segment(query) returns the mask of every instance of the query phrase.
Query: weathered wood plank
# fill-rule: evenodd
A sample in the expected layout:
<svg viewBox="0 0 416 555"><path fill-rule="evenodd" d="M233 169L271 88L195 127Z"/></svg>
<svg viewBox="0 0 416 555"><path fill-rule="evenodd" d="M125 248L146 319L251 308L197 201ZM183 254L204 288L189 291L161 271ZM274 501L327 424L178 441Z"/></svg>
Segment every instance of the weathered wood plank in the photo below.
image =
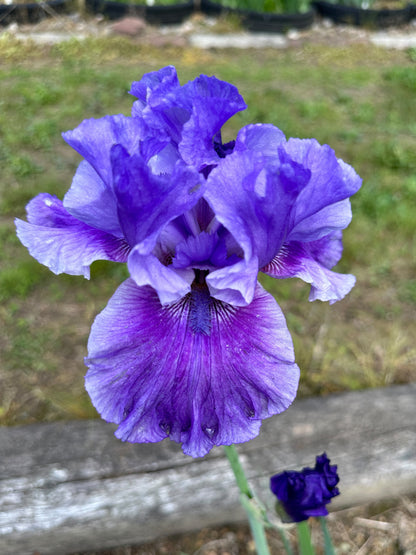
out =
<svg viewBox="0 0 416 555"><path fill-rule="evenodd" d="M0 553L26 555L37 550L44 555L107 547L150 540L165 534L181 532L224 522L236 522L244 518L231 472L220 448L216 449L206 458L194 460L183 455L177 445L167 441L154 445L123 444L111 435L115 427L97 420L57 423L0 429ZM272 506L273 500L268 488L269 475L282 470L313 464L315 456L324 451L339 468L342 495L332 503L335 508L416 491L416 384L297 401L282 415L265 421L260 436L255 440L239 447L243 463L252 482L265 502Z"/></svg>

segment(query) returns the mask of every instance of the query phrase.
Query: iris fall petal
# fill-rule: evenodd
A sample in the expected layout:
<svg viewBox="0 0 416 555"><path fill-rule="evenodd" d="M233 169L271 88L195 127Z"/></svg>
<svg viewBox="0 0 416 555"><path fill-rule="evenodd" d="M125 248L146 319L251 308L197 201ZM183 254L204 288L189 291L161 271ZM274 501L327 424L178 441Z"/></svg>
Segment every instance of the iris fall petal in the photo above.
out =
<svg viewBox="0 0 416 555"><path fill-rule="evenodd" d="M247 307L237 308L213 299L205 288L195 290L175 304L163 308L153 288L139 287L130 279L121 285L104 310L96 319L92 327L88 348L86 387L95 406L105 420L118 424L117 437L129 442L157 442L166 437L183 444L184 452L195 457L203 456L215 445L246 442L258 434L262 419L285 410L293 400L297 389L299 370L294 361L293 346L283 315L274 299L258 285L252 304Z"/></svg>
<svg viewBox="0 0 416 555"><path fill-rule="evenodd" d="M125 241L105 232L98 230L79 221L67 212L58 198L42 192L27 205L28 222L16 219L17 234L20 240L28 249L31 255L56 274L65 273L73 275L83 275L89 279L89 267L94 260L110 260L120 262L126 262L129 248Z"/></svg>

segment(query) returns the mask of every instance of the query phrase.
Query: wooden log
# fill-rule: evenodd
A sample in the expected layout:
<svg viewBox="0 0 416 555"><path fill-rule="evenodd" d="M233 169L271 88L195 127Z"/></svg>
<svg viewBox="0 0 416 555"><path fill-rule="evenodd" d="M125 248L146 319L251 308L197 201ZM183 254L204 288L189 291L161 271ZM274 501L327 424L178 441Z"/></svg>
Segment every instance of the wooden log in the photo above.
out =
<svg viewBox="0 0 416 555"><path fill-rule="evenodd" d="M0 429L0 552L8 555L60 554L145 542L165 535L193 530L206 526L245 520L232 474L221 448L216 448L204 459L192 459L183 455L179 446L167 440L159 444L135 445L120 442L113 436L114 426L98 420L51 423ZM269 477L279 471L313 465L316 455L326 451L333 464L338 464L341 494L331 505L333 509L416 492L416 384L363 391L295 401L291 408L283 414L265 421L259 438L238 447L244 467L258 494L268 506L272 507L274 500L268 488Z"/></svg>

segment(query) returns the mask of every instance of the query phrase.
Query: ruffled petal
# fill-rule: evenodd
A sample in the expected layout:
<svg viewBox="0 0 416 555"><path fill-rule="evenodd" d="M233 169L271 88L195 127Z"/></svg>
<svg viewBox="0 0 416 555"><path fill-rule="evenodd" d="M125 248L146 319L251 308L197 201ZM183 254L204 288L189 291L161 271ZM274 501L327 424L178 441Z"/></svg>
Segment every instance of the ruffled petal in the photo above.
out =
<svg viewBox="0 0 416 555"><path fill-rule="evenodd" d="M235 146L235 151L248 150L253 150L261 152L265 156L276 156L278 146L285 140L285 136L283 132L272 124L251 124L244 127L239 131L236 139Z"/></svg>
<svg viewBox="0 0 416 555"><path fill-rule="evenodd" d="M344 229L351 223L352 216L350 199L346 199L327 206L316 213L300 221L288 234L288 240L306 242L319 240L320 238L324 237L333 232Z"/></svg>
<svg viewBox="0 0 416 555"><path fill-rule="evenodd" d="M317 241L308 243L290 242L285 244L273 260L265 267L261 271L275 278L284 278L297 277L311 284L310 301L318 300L327 301L331 304L345 297L356 283L353 275L337 273L329 270L341 257L342 247L338 233Z"/></svg>
<svg viewBox="0 0 416 555"><path fill-rule="evenodd" d="M189 120L185 123L182 133L182 139L179 145L179 150L185 162L194 166L199 170L206 166L217 164L221 158L214 148L214 138L220 139L220 131L225 122L237 112L246 109L246 104L235 86L215 78L202 75L183 87L183 92L192 99L192 112Z"/></svg>
<svg viewBox="0 0 416 555"><path fill-rule="evenodd" d="M133 105L132 112L132 116L136 117L142 115L144 109L153 96L163 98L174 89L180 86L175 67L173 66L167 66L159 70L145 74L144 74L141 80L132 83L129 93L138 99Z"/></svg>
<svg viewBox="0 0 416 555"><path fill-rule="evenodd" d="M96 260L110 260L120 262L126 262L129 249L124 240L99 230L93 228L79 221L67 212L58 198L42 192L27 205L28 222L16 219L17 234L20 240L28 249L31 255L56 274L65 273L73 275L83 275L89 279L89 265Z"/></svg>
<svg viewBox="0 0 416 555"><path fill-rule="evenodd" d="M342 249L342 230L348 226L352 217L349 197L357 191L361 185L361 180L352 168L336 157L332 149L326 145L322 146L315 140L289 139L288 143L283 143L278 147L279 159L285 163L292 161L299 175L303 174L303 184L299 181L299 193L294 201L288 221L286 238L276 251L271 261L262 268L263 272L278 278L297 277L312 285L309 299L335 302L343 298L355 284L354 276L335 273L329 270L340 260Z"/></svg>
<svg viewBox="0 0 416 555"><path fill-rule="evenodd" d="M194 166L199 170L206 166L218 163L220 157L213 145L216 140L220 141L220 132L222 125L233 115L247 106L236 88L232 85L216 78L202 75L180 87L176 71L171 65L157 72L146 74L140 82L133 83L131 93L139 99L134 103L132 113L134 117L140 116L148 128L149 132L160 137L169 137L178 148L184 162Z"/></svg>
<svg viewBox="0 0 416 555"><path fill-rule="evenodd" d="M267 264L274 256L279 249L285 237L289 218L294 199L298 191L297 176L297 167L292 167L290 163L280 164L276 161L270 162L258 152L246 150L236 152L226 157L210 174L207 181L207 190L204 196L213 210L217 219L233 236L242 249L246 262L256 255L260 266ZM301 174L301 181L305 177Z"/></svg>
<svg viewBox="0 0 416 555"><path fill-rule="evenodd" d="M140 148L140 142L145 136L145 129L143 123L140 118L132 118L121 115L108 116L98 119L86 119L77 127L73 130L68 131L62 134L65 141L84 158L96 171L106 186L111 186L112 180L112 170L110 158L110 152L113 145L120 144L131 154L138 152Z"/></svg>
<svg viewBox="0 0 416 555"><path fill-rule="evenodd" d="M118 204L118 213L124 234L131 246L146 241L146 247L142 246L140 250L142 254L148 254L153 250L158 235L164 226L172 220L193 207L204 192L205 185L201 176L195 169L187 167L182 161L176 162L172 175L154 175L140 155L130 156L121 145L116 145L112 148L111 155L113 171L114 189Z"/></svg>
<svg viewBox="0 0 416 555"><path fill-rule="evenodd" d="M294 361L293 347L284 317L274 299L258 285L253 302L248 307L236 308L212 299L206 289L196 289L176 304L163 308L154 290L148 287L139 287L130 279L121 285L104 310L94 322L88 344L89 356L86 362L89 368L86 378L86 387L95 406L105 420L119 424L115 435L124 441L135 442L157 442L167 437L182 444L185 453L194 457L204 456L215 445L226 445L248 441L258 434L262 419L284 411L295 398L300 371Z"/></svg>
<svg viewBox="0 0 416 555"><path fill-rule="evenodd" d="M352 168L336 157L334 151L327 145L321 145L314 139L290 139L279 147L282 154L286 153L292 160L310 171L310 179L306 186L300 192L292 213L289 229L294 230L303 221L319 213L322 226L326 225L322 216L330 214L322 210L327 207L338 203L338 211L345 209L347 205L340 202L356 193L361 185L361 179ZM342 224L345 228L345 215L341 213Z"/></svg>

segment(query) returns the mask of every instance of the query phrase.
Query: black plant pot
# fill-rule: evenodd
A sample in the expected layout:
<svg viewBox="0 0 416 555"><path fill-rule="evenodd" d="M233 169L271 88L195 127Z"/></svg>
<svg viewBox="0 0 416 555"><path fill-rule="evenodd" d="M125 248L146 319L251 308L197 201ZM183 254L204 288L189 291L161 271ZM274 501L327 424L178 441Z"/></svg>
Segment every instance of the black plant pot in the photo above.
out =
<svg viewBox="0 0 416 555"><path fill-rule="evenodd" d="M257 12L246 10L234 9L222 6L220 3L209 0L201 0L201 11L208 15L217 16L223 13L228 13L237 14L241 19L243 26L251 31L260 32L282 33L286 32L290 29L304 29L310 27L314 20L314 10L312 9L305 13L283 13L279 14L271 13Z"/></svg>
<svg viewBox="0 0 416 555"><path fill-rule="evenodd" d="M12 23L17 23L21 24L30 23L37 23L43 19L50 16L51 13L63 14L67 12L70 5L70 0L50 0L45 2L47 8L43 8L39 3L31 2L32 3L15 4L0 4L0 25L8 25Z"/></svg>
<svg viewBox="0 0 416 555"><path fill-rule="evenodd" d="M128 2L118 2L110 0L86 0L87 8L93 13L99 13L111 20L119 19L129 15L145 18L148 23L159 25L178 24L191 15L194 9L194 5L193 0L189 0L185 2L167 6L150 6L133 4Z"/></svg>
<svg viewBox="0 0 416 555"><path fill-rule="evenodd" d="M241 11L242 19L242 23L248 30L256 32L284 33L291 29L305 29L310 27L313 23L315 14L314 10L309 10L308 12L302 13L284 13L280 14L253 12L249 11Z"/></svg>
<svg viewBox="0 0 416 555"><path fill-rule="evenodd" d="M160 6L146 6L145 15L146 21L154 25L162 25L177 24L181 23L193 13L194 9L194 5L193 0L189 0L185 2L167 6L158 5Z"/></svg>
<svg viewBox="0 0 416 555"><path fill-rule="evenodd" d="M229 9L225 8L220 4L216 2L214 2L210 0L200 0L200 8L201 12L211 16L217 16L221 14L222 13L229 11Z"/></svg>
<svg viewBox="0 0 416 555"><path fill-rule="evenodd" d="M318 13L323 17L327 18L338 24L344 24L351 25L374 28L384 28L392 26L399 26L408 23L414 17L413 6L409 4L403 8L399 9L365 9L356 7L330 3L323 0L316 0L313 4Z"/></svg>
<svg viewBox="0 0 416 555"><path fill-rule="evenodd" d="M100 14L111 20L116 20L124 17L130 15L145 17L145 6L134 6L126 2L118 2L110 0L86 0L86 6L89 11L95 14Z"/></svg>

